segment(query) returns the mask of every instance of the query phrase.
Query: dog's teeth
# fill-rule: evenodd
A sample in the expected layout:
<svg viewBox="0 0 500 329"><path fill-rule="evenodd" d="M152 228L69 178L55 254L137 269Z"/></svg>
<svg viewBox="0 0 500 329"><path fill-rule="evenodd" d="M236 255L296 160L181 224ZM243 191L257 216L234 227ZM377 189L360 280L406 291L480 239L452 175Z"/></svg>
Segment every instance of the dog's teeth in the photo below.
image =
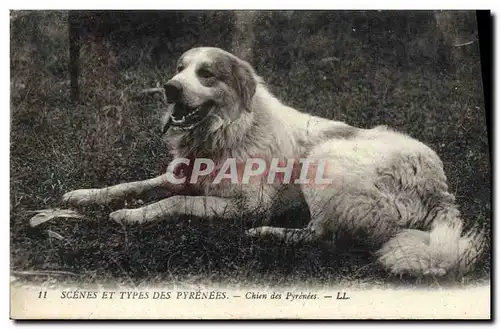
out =
<svg viewBox="0 0 500 329"><path fill-rule="evenodd" d="M176 120L174 116L171 115L171 118L174 123L181 123L185 121L185 117L182 118L178 120Z"/></svg>
<svg viewBox="0 0 500 329"><path fill-rule="evenodd" d="M186 120L201 110L202 106L199 106L189 113L185 115L180 119L176 119L172 114L170 115L171 119L174 124L181 125L179 126L173 126L172 128L173 130L182 131L186 131L191 129L195 127L197 124L192 124L188 126L184 126L181 124L184 124Z"/></svg>
<svg viewBox="0 0 500 329"><path fill-rule="evenodd" d="M198 112L200 109L200 107L197 108L193 111L187 114L186 117L190 117L194 114Z"/></svg>

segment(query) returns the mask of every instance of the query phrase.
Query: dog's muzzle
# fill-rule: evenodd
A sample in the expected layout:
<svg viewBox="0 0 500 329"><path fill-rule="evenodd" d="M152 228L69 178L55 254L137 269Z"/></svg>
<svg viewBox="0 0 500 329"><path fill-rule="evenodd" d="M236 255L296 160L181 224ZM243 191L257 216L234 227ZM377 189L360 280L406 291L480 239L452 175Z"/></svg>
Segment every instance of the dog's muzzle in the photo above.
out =
<svg viewBox="0 0 500 329"><path fill-rule="evenodd" d="M168 101L173 107L170 112L170 117L167 123L164 124L162 128L163 133L164 133L171 128L178 130L188 130L193 128L199 124L208 114L215 104L214 102L210 100L198 105L192 106L185 100L183 95L184 93L182 84L175 80L170 80L164 87L166 97Z"/></svg>

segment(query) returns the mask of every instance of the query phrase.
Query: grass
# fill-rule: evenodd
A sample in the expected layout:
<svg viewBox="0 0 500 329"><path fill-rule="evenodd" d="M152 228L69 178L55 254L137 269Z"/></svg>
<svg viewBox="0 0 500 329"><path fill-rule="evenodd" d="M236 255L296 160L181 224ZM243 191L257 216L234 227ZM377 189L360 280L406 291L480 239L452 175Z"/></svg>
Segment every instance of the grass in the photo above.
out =
<svg viewBox="0 0 500 329"><path fill-rule="evenodd" d="M87 209L91 221L70 220L54 221L37 228L29 228L29 211L60 206L60 198L65 192L78 188L98 187L157 176L168 160L166 145L162 144L158 122L162 101L156 97L137 98L138 91L162 84L172 73L176 58L188 48L198 45L226 46L219 33L226 26L213 24L209 30L172 21L175 37L134 38L124 45L115 40L86 42L81 50L81 103L70 102L67 68L68 52L66 12L24 12L11 22L11 268L16 271L66 270L76 275L57 276L58 282L88 283L117 281L139 285L145 282L214 282L246 283L263 282L282 286L299 282L336 284L347 281L380 284L436 284L434 280L391 277L376 265L369 254L355 251L348 243L344 251L320 245L289 247L244 239L239 219L223 224L201 222L195 218L182 218L176 223L152 223L141 226L130 225L123 227L108 220L109 208ZM474 36L474 13L454 21L462 30L438 31L431 13L296 12L288 16L278 12L261 13L256 29L253 64L275 94L286 103L314 114L364 127L385 124L406 132L433 147L443 159L449 182L467 222L488 225L491 217L490 172L478 42L458 48L445 42L452 31ZM489 279L489 260L485 259L475 274L458 284ZM47 281L48 276L28 276L29 280ZM63 239L55 239L49 231L59 234Z"/></svg>

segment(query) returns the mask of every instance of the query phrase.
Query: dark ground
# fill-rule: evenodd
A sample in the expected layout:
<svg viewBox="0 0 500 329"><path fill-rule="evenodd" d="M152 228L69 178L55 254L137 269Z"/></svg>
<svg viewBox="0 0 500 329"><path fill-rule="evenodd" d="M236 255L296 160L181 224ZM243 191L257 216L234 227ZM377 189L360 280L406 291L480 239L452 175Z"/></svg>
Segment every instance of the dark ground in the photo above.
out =
<svg viewBox="0 0 500 329"><path fill-rule="evenodd" d="M87 42L82 50L81 63L82 102L76 106L70 102L67 68L68 52L66 17L64 11L19 14L11 23L11 269L39 273L28 278L44 281L43 270L69 271L75 275L56 279L84 283L114 280L135 283L168 280L191 282L216 280L245 283L264 281L272 284L356 281L386 284L422 281L409 278L391 278L376 265L370 255L352 250L335 250L318 246L288 247L259 243L243 238L238 220L224 226L184 219L177 224L154 223L124 228L106 219L110 209L89 209L95 221L57 220L33 229L29 227L30 211L61 206L60 199L65 192L78 188L97 187L156 176L164 165L166 150L160 139L157 120L160 99L136 99L137 91L166 81L172 73L175 61L182 52L195 45L227 46L229 36L226 24L209 24L210 28L197 29L192 17L189 25L173 23L169 38L152 36L130 40L120 46L118 36L105 43ZM475 16L473 12L460 15L438 26L431 12L350 12L297 12L287 15L276 12L261 14L256 26L253 64L275 94L286 103L309 112L363 127L385 124L406 132L433 147L442 158L450 184L467 222L489 225L491 214L489 157ZM489 261L485 260L475 274L461 283L488 279ZM63 241L50 237L49 230L62 235Z"/></svg>

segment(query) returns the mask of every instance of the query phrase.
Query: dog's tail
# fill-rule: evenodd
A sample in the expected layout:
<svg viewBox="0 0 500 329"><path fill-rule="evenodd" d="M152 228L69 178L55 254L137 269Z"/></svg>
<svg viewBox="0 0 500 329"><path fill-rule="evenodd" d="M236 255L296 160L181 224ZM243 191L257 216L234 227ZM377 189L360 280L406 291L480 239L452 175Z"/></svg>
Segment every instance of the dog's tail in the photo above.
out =
<svg viewBox="0 0 500 329"><path fill-rule="evenodd" d="M413 229L402 230L385 243L376 254L380 263L393 274L427 275L440 276L449 275L462 276L472 271L485 250L486 240L485 230L475 227L464 233L459 211L452 206L442 208L436 212L429 231L424 231Z"/></svg>

